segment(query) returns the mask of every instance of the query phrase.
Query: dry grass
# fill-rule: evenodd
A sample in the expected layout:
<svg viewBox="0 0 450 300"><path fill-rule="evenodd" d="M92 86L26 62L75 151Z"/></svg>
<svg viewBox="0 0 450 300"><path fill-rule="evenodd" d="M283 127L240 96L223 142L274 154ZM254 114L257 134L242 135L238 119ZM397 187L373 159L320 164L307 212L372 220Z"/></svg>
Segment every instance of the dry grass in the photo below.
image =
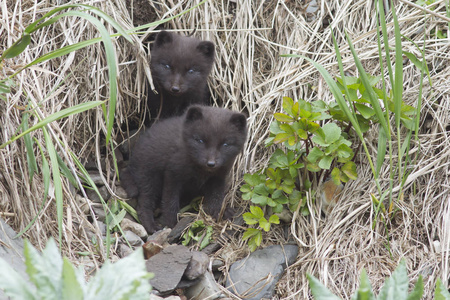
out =
<svg viewBox="0 0 450 300"><path fill-rule="evenodd" d="M362 268L366 269L376 291L401 259L405 257L411 280L415 282L421 273L424 278L426 299L431 299L436 279L441 277L447 284L450 277L450 124L450 44L448 39L439 39L429 33L433 30L449 28L442 18L427 15L426 59L431 73L432 87L425 88L421 120L420 145L411 143L411 153L418 153L418 160L409 166L410 173L401 200L397 204L400 210L396 218L385 226L379 221L372 230L374 212L370 202L370 193L377 193L365 156L359 156L359 179L346 185L340 204L326 217L321 216L314 204L310 203L312 215L307 218L297 215L291 227L290 238L300 246L298 260L286 273L277 288L276 299L306 299L310 297L305 274L309 272L317 277L335 293L347 300L358 285L359 274ZM374 6L372 1L318 1L318 12L307 14L308 1L242 1L209 1L198 9L170 22L165 26L186 33L196 28L196 36L213 41L217 47L217 62L212 72L211 89L217 102L232 109L246 111L249 116L249 141L238 163L233 191L237 192L242 172L259 170L266 164L270 150L263 147L272 113L280 110L282 97L333 100L324 82L313 67L302 59L280 58L280 54L295 53L302 54L320 63L333 75L338 73L329 23L335 28L348 74L357 75L349 50L343 37L344 30L348 32L367 71L375 75L379 74ZM22 120L23 107L30 103L39 104L39 110L45 116L82 102L107 99L107 73L105 56L99 44L30 68L15 77L16 86L6 102L0 102L0 138L3 143L14 135ZM0 150L0 215L19 231L37 214L42 201L43 185L40 175L29 182L24 142L20 140ZM120 92L117 110L115 136L124 134L127 122L143 122L145 83L149 76L147 51L143 42L148 34L134 36L135 43L131 44L120 38L116 39L117 62L120 70ZM114 193L116 181L110 159L111 153L106 152L103 139L105 129L101 110L97 109L49 125L55 135L82 160L93 159L99 166L103 157L108 156L103 170L106 185ZM0 79L10 74L15 70L53 49L98 36L97 32L85 19L63 18L50 27L37 32L27 50L17 58L6 60L0 68ZM17 40L27 25L61 1L8 1L1 2L0 45L3 50ZM69 184L65 181L64 253L74 261L80 261L77 251L95 251L85 231L100 232L80 210ZM402 33L415 41L420 47L423 43L423 13L403 1L396 3ZM36 223L25 235L41 249L49 236L58 236L54 203L46 203ZM132 28L133 15L122 0L110 1L83 1L100 8L112 16L126 29ZM407 60L404 64L404 101L415 104L418 92L419 71ZM238 238L231 240L219 253L229 266L235 259L249 254L245 244ZM164 1L157 4L159 17L170 16L196 4L198 0ZM284 243L287 239L280 228L265 236L265 244ZM376 154L377 129L373 128L366 137L375 158ZM383 190L388 188L389 170L386 163L381 176ZM432 8L434 12L445 15L445 1L438 0ZM407 41L402 44L405 50L418 54L414 45ZM101 255L93 255L83 261L100 262L105 258ZM244 205L236 193L230 193L236 206ZM43 144L42 133L38 131L31 135ZM142 16L143 2L130 0L126 3L137 3Z"/></svg>

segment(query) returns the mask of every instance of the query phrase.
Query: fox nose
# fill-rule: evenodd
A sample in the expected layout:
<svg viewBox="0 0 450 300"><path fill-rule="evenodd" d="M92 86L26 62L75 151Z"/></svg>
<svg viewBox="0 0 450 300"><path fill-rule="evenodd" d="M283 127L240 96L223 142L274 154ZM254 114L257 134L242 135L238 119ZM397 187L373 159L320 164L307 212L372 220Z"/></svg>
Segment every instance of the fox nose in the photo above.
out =
<svg viewBox="0 0 450 300"><path fill-rule="evenodd" d="M215 161L208 161L207 164L207 166L211 168L215 167L216 164Z"/></svg>
<svg viewBox="0 0 450 300"><path fill-rule="evenodd" d="M178 86L172 86L171 89L172 92L176 93L180 92L180 87Z"/></svg>

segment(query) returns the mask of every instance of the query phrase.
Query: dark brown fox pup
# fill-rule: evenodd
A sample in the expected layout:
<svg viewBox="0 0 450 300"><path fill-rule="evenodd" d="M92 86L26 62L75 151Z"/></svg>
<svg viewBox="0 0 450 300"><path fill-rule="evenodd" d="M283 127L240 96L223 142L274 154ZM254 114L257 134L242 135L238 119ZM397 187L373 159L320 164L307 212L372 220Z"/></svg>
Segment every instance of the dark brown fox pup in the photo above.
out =
<svg viewBox="0 0 450 300"><path fill-rule="evenodd" d="M173 227L176 223L179 209L188 204L194 198L198 196L204 196L203 207L206 213L217 218L220 212L225 193L227 177L236 157L241 151L245 142L247 133L246 116L240 113L225 109L205 106L193 105L188 108L184 115L166 119L156 123L140 137L132 152L128 166L121 174L121 183L130 197L137 197L137 212L141 222L148 232L152 233L161 227L154 220L154 210L160 207L161 213L159 223L165 226Z"/></svg>
<svg viewBox="0 0 450 300"><path fill-rule="evenodd" d="M158 95L149 90L148 104L152 120L158 118L164 118L181 115L190 104L208 104L208 94L207 79L214 63L215 47L213 43L208 41L202 41L193 37L183 36L164 31L160 31L157 35L151 51L151 69L153 81Z"/></svg>

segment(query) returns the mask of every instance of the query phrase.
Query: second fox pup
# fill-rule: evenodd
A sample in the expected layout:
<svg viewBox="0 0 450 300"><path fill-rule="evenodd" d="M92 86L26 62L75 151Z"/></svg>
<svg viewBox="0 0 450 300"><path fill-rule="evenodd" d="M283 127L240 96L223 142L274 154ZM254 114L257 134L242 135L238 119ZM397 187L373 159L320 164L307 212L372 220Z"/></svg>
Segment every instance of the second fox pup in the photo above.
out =
<svg viewBox="0 0 450 300"><path fill-rule="evenodd" d="M152 76L158 95L149 90L148 102L152 120L157 117L164 118L181 115L190 104L207 104L208 89L207 84L207 79L214 63L215 47L213 43L208 41L202 41L193 37L182 36L165 31L162 31L157 35L151 51L151 66Z"/></svg>
<svg viewBox="0 0 450 300"><path fill-rule="evenodd" d="M183 116L166 119L156 123L141 136L131 154L129 165L121 174L121 183L130 197L138 197L137 212L142 224L148 232L152 233L160 228L154 218L154 212L157 207L161 209L160 223L165 226L173 227L176 223L178 210L197 196L204 196L203 205L204 211L217 219L220 212L225 193L226 180L237 155L241 152L246 139L247 131L246 116L240 113L220 108L195 105L189 107Z"/></svg>

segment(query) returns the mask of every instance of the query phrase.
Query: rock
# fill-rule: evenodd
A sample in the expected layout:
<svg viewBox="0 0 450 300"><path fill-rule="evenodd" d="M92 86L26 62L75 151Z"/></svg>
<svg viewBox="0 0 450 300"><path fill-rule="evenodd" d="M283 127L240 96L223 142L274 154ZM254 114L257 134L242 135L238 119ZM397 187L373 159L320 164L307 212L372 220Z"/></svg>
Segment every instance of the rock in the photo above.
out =
<svg viewBox="0 0 450 300"><path fill-rule="evenodd" d="M182 277L191 259L192 254L187 247L179 245L173 245L167 247L161 252L152 257L146 261L146 268L148 272L151 272L155 275L154 278L150 279L150 283L154 289L158 290L162 294L167 294L171 292L176 288Z"/></svg>
<svg viewBox="0 0 450 300"><path fill-rule="evenodd" d="M89 204L90 200L81 196L82 195L76 194L75 197L76 202L80 208L82 212L86 215L88 215L90 211Z"/></svg>
<svg viewBox="0 0 450 300"><path fill-rule="evenodd" d="M222 260L218 259L214 259L212 262L211 267L212 271L218 271L219 269L220 268L224 266L224 262Z"/></svg>
<svg viewBox="0 0 450 300"><path fill-rule="evenodd" d="M278 245L273 245L261 250L255 251L248 257L233 263L230 269L226 284L230 291L239 296L254 300L265 298L271 299L273 295L275 286L286 267L294 262L298 253L298 246L294 245L286 245L282 247Z"/></svg>
<svg viewBox="0 0 450 300"><path fill-rule="evenodd" d="M203 249L202 250L201 252L206 253L204 254L210 255L214 253L221 248L221 245L218 243L211 243Z"/></svg>
<svg viewBox="0 0 450 300"><path fill-rule="evenodd" d="M88 172L89 175L91 179L97 187L99 186L103 186L104 184L103 179L102 181L102 176L97 172Z"/></svg>
<svg viewBox="0 0 450 300"><path fill-rule="evenodd" d="M97 221L105 222L106 216L105 212L102 205L97 203L97 204L92 205L92 209L94 213L94 216L91 215L94 219L94 217L98 220Z"/></svg>
<svg viewBox="0 0 450 300"><path fill-rule="evenodd" d="M211 300L220 298L224 297L218 285L213 276L210 272L206 272L198 279L200 279L196 284L189 288L185 290L185 294L188 299L197 300L209 299Z"/></svg>
<svg viewBox="0 0 450 300"><path fill-rule="evenodd" d="M165 228L167 229L163 229L156 232L150 236L148 236L147 241L151 241L159 244L163 246L167 244L168 242L168 237L172 230L169 228Z"/></svg>
<svg viewBox="0 0 450 300"><path fill-rule="evenodd" d="M131 231L144 240L148 237L147 233L145 229L142 225L125 218L121 221L120 225L123 231L129 230L130 231Z"/></svg>
<svg viewBox="0 0 450 300"><path fill-rule="evenodd" d="M118 250L117 252L120 258L124 258L134 252L133 251L131 248L126 245L121 243L121 244L118 245Z"/></svg>
<svg viewBox="0 0 450 300"><path fill-rule="evenodd" d="M186 278L189 280L193 280L197 278L205 273L209 264L209 256L204 253L196 251L194 251L193 250L191 259L185 271L184 276Z"/></svg>
<svg viewBox="0 0 450 300"><path fill-rule="evenodd" d="M95 203L102 203L99 196L95 191L91 189L87 189L86 192L87 195L90 200ZM107 190L106 186L103 186L98 188L100 194L104 201L106 202L110 197L109 191Z"/></svg>
<svg viewBox="0 0 450 300"><path fill-rule="evenodd" d="M126 193L125 189L120 186L117 186L115 190L115 194L120 198L125 199L129 198L127 193Z"/></svg>
<svg viewBox="0 0 450 300"><path fill-rule="evenodd" d="M0 218L0 257L4 260L15 270L24 278L29 278L26 274L26 268L24 262L23 251L24 247L22 238L13 239L17 234L4 220ZM0 299L8 299L1 289L0 291Z"/></svg>
<svg viewBox="0 0 450 300"><path fill-rule="evenodd" d="M148 241L141 247L143 247L144 257L146 259L148 259L161 252L163 248L162 245L159 244L155 242L149 241Z"/></svg>
<svg viewBox="0 0 450 300"><path fill-rule="evenodd" d="M177 243L180 238L183 232L188 226L191 223L195 220L195 217L193 216L189 216L181 219L175 226L172 230L168 237L168 242L171 243Z"/></svg>
<svg viewBox="0 0 450 300"><path fill-rule="evenodd" d="M125 230L127 231L124 231L125 236L122 236L120 239L122 243L126 244L126 239L130 245L135 247L139 247L143 245L144 243L142 239L137 235L133 232L129 230Z"/></svg>

